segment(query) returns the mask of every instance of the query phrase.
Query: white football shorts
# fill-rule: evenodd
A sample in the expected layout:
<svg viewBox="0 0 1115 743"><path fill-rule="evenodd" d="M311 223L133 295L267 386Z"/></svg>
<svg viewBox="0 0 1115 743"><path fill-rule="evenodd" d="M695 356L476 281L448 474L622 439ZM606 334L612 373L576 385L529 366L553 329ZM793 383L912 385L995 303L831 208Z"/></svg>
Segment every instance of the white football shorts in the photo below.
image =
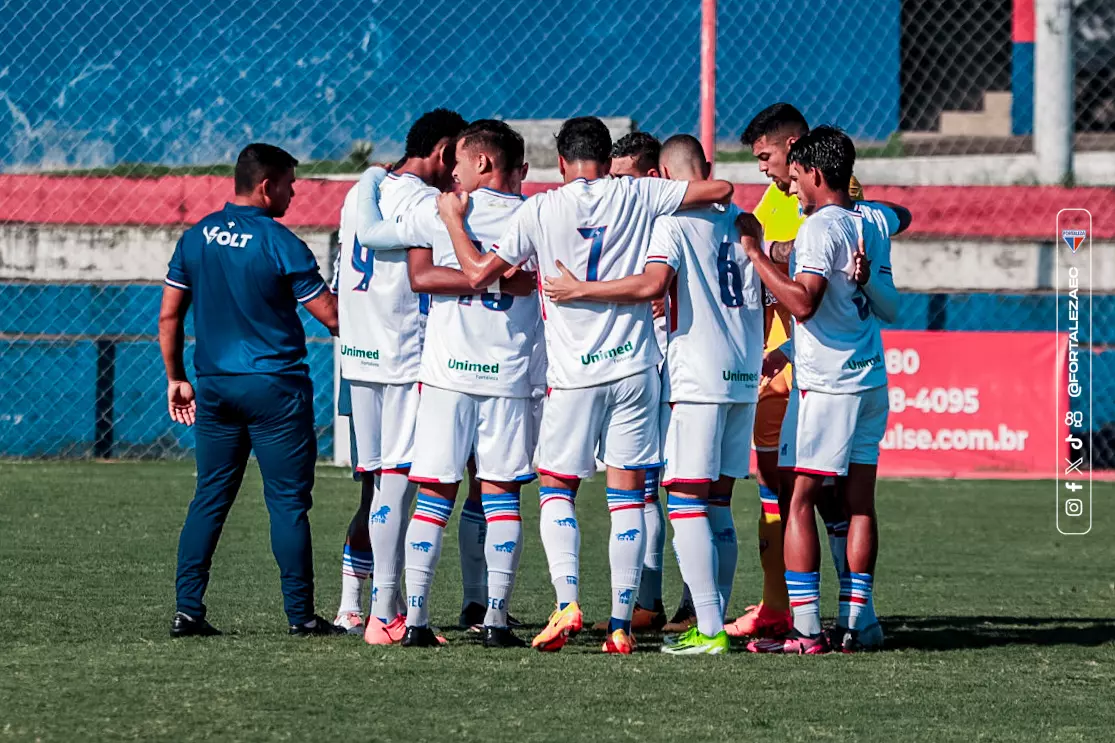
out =
<svg viewBox="0 0 1115 743"><path fill-rule="evenodd" d="M420 396L418 382L398 385L353 380L350 384L352 410L350 420L355 456L354 467L357 472L406 469L412 465L414 435Z"/></svg>
<svg viewBox="0 0 1115 743"><path fill-rule="evenodd" d="M805 473L838 477L847 475L848 464L878 464L879 444L885 432L889 409L888 391L886 385L857 393L839 394L792 389L780 437L779 467Z"/></svg>
<svg viewBox="0 0 1115 743"><path fill-rule="evenodd" d="M552 389L545 403L539 441L538 469L540 473L569 479L590 477L597 472L596 455L608 466L624 469L642 469L661 466L658 415L661 383L656 368L650 367L633 375L597 386L572 389Z"/></svg>
<svg viewBox="0 0 1115 743"><path fill-rule="evenodd" d="M661 405L661 425L665 465L662 485L667 487L673 483L684 482L700 483L716 481L722 476L740 479L749 477L750 453L756 405L752 403L700 403L679 402Z"/></svg>
<svg viewBox="0 0 1115 743"><path fill-rule="evenodd" d="M468 458L475 453L478 479L491 482L527 482L534 479L531 457L532 434L531 399L481 396L424 385L419 406L415 438L417 443L410 479L417 482L455 483L461 481Z"/></svg>

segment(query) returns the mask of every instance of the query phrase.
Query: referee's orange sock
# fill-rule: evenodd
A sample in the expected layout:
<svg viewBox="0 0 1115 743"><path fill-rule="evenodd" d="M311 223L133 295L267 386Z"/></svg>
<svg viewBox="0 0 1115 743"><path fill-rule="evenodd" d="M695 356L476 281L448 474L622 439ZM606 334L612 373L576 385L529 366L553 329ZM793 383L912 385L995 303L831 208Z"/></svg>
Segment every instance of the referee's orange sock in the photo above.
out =
<svg viewBox="0 0 1115 743"><path fill-rule="evenodd" d="M760 558L764 578L762 601L766 608L773 611L784 612L789 610L789 598L785 578L785 567L783 553L783 532L777 494L766 486L759 485L759 494L762 507L758 527Z"/></svg>

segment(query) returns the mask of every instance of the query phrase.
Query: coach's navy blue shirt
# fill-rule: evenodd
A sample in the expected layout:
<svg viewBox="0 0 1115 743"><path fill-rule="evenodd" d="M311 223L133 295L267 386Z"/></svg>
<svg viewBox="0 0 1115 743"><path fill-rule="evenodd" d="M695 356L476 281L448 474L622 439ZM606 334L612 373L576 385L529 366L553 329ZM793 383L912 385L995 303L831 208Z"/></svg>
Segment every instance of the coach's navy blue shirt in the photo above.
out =
<svg viewBox="0 0 1115 743"><path fill-rule="evenodd" d="M307 372L305 334L297 312L298 303L309 301L326 289L315 258L305 243L288 229L265 214L262 208L239 206L229 203L220 211L210 214L182 235L170 260L166 280L167 285L191 292L196 340L194 362L197 376Z"/></svg>

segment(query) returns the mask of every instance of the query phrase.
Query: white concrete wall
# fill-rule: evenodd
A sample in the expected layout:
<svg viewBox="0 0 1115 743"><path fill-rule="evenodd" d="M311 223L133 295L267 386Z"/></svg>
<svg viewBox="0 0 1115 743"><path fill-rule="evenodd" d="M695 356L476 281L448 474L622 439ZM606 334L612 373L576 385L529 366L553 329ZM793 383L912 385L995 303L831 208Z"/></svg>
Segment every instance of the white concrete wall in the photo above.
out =
<svg viewBox="0 0 1115 743"><path fill-rule="evenodd" d="M161 281L182 228L117 227L54 225L0 224L0 280L49 281ZM900 288L911 291L1016 291L1047 290L1052 288L1055 262L1065 253L1051 242L1047 243L970 239L900 239L895 241L893 252L894 275ZM1096 243L1093 248L1095 291L1115 291L1115 244ZM330 279L332 267L329 263L330 232L320 230L303 230L298 233L316 255L324 276ZM1062 283L1066 282L1067 271L1061 271Z"/></svg>
<svg viewBox="0 0 1115 743"><path fill-rule="evenodd" d="M0 280L59 281L161 281L178 239L184 230L180 227L97 226L0 223ZM324 231L307 231L299 233L316 255L325 275L329 275L329 233Z"/></svg>

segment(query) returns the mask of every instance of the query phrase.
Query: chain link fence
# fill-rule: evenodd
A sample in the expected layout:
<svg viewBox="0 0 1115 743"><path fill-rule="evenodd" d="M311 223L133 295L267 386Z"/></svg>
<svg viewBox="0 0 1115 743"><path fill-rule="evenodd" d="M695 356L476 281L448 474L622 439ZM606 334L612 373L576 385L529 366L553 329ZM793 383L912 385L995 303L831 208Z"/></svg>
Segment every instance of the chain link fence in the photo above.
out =
<svg viewBox="0 0 1115 743"><path fill-rule="evenodd" d="M278 143L304 161L299 178L352 175L369 163L399 156L408 125L423 111L442 104L457 109L467 118L496 117L528 123L591 113L661 136L698 130L701 6L698 0L535 3L523 0L340 3L334 0L279 6L254 0L233 4L196 0L167 4L142 0L64 5L11 0L0 15L0 457L173 457L189 455L192 434L167 422L155 321L166 260L181 229L221 203L235 154L250 140ZM718 12L717 134L720 163L742 178L761 178L737 137L753 114L776 99L794 101L812 122L840 124L859 144L864 183L935 184L910 164L919 156L957 157L948 170L994 169L973 156L1032 151L1033 0L836 0L824 3L720 0ZM1115 150L1115 2L1075 0L1077 150ZM908 294L900 326L921 329L1052 330L1055 316L1046 286ZM305 183L288 221L329 269L331 240L346 182ZM989 233L981 218L962 211L967 193L938 191L919 214L917 194L907 194L921 224L929 211L955 214L948 226L913 237L979 244ZM322 455L332 448L332 345L321 329L308 322ZM1096 390L1097 421L1115 421L1115 389ZM1039 229L1006 232L1007 241L1037 243ZM1097 354L1096 376L1111 379L1107 352ZM1115 440L1100 458L1115 468ZM552 150L545 123L537 152ZM1097 305L1097 317L1115 317L1115 306Z"/></svg>

